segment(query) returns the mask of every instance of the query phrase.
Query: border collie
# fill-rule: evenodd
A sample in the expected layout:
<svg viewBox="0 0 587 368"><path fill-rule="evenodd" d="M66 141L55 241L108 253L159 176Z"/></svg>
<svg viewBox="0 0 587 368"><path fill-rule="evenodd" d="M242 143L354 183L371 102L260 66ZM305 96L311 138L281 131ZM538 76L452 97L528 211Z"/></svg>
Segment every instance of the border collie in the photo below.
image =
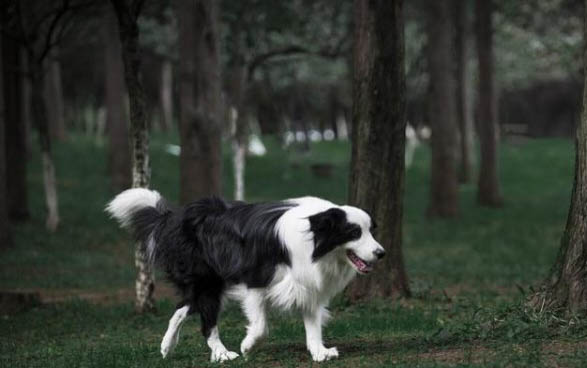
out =
<svg viewBox="0 0 587 368"><path fill-rule="evenodd" d="M226 298L239 301L248 320L247 333L240 346L241 354L246 355L260 339L267 334L266 306L270 305L282 310L297 310L302 314L305 327L307 347L314 361L324 361L338 356L337 348L325 348L322 338L322 326L330 316L327 310L328 302L347 285L357 273L366 274L373 270L374 263L385 255L384 248L371 236L376 224L367 213L356 207L336 205L326 200L310 197L263 203L228 202L215 197L198 200L178 209L172 209L158 192L145 189L130 189L121 193L108 204L107 211L124 227L130 229L136 239L144 244L149 260L165 272L169 281L177 288L182 299L170 321L161 344L161 354L165 358L178 343L180 328L185 319L193 313L200 313L202 332L211 350L211 362L235 359L239 354L227 350L220 339L217 322L222 303Z"/></svg>

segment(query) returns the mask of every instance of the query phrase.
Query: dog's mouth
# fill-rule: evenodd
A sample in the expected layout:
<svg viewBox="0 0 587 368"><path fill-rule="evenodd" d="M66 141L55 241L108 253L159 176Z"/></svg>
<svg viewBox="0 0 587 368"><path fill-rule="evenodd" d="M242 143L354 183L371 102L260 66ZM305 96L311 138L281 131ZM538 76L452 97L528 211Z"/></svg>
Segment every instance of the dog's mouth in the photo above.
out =
<svg viewBox="0 0 587 368"><path fill-rule="evenodd" d="M348 258L352 264L357 270L358 271L363 274L367 274L373 270L373 263L368 262L364 260L359 257L351 250L347 250L346 254Z"/></svg>

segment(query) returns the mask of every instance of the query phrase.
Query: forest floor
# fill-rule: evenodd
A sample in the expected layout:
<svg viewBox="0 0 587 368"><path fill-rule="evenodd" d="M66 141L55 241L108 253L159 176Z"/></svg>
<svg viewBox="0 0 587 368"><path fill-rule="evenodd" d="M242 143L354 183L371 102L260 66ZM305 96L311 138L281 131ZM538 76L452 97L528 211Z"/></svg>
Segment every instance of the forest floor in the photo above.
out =
<svg viewBox="0 0 587 368"><path fill-rule="evenodd" d="M483 209L475 204L475 183L460 186L460 217L448 220L429 220L424 216L428 200L428 149L422 146L416 153L414 164L407 172L405 205L404 250L413 299L388 301L374 300L353 306L339 296L332 304L333 319L324 330L326 346L337 346L341 358L321 365L331 367L587 367L587 320L573 316L563 317L525 310L524 300L546 275L555 258L566 217L571 191L574 157L572 140L546 139L503 143L501 152L503 189L506 202L502 209ZM157 312L143 316L134 314L131 300L134 281L133 252L127 235L102 212L105 204L115 193L108 188L106 147L87 137L73 136L66 142L54 146L62 223L56 235L44 231L44 206L38 153L33 151L29 171L31 221L15 227L15 246L0 255L0 291L38 292L43 303L16 311L0 310L0 367L210 367L208 347L199 332L197 318L184 327L176 352L165 360L160 357L159 344L175 305L173 292L161 282L156 288ZM248 200L278 199L314 194L341 203L346 198L349 152L348 142L326 142L313 145L310 153L281 149L278 143L269 140L267 157L250 157L246 170ZM305 349L303 324L297 315L271 313L269 338L245 360L240 358L223 366L254 367L315 367ZM165 143L177 143L177 137L157 134L152 141L153 186L171 201L177 200L179 159L165 152ZM221 335L228 348L236 351L245 333L245 320L235 305L229 305L220 320ZM333 167L330 178L313 175L312 164L330 163ZM230 161L225 157L225 196L232 194Z"/></svg>

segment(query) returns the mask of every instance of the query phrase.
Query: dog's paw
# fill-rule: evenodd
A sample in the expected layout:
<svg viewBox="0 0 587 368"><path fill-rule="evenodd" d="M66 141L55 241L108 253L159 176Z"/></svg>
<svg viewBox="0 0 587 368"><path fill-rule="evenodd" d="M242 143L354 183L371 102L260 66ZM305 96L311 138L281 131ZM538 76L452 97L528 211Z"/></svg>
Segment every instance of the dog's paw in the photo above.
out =
<svg viewBox="0 0 587 368"><path fill-rule="evenodd" d="M255 340L252 338L248 336L246 336L243 340L240 347L240 350L244 357L248 352L250 352L253 347L255 343Z"/></svg>
<svg viewBox="0 0 587 368"><path fill-rule="evenodd" d="M175 334L170 336L166 335L164 337L161 343L161 351L160 349L163 358L166 358L174 349L178 343L179 339L179 334Z"/></svg>
<svg viewBox="0 0 587 368"><path fill-rule="evenodd" d="M310 352L314 361L319 362L325 361L338 357L338 352L336 347L328 348L323 347L325 346L321 346L310 350Z"/></svg>
<svg viewBox="0 0 587 368"><path fill-rule="evenodd" d="M222 362L235 359L240 355L238 353L229 351L225 349L217 349L212 351L210 361L213 362Z"/></svg>

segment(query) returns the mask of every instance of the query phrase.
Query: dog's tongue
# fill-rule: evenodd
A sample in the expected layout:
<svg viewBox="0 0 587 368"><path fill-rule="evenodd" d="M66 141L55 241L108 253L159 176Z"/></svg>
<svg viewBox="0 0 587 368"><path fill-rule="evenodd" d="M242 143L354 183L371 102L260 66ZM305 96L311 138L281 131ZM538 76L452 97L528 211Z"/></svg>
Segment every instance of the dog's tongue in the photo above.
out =
<svg viewBox="0 0 587 368"><path fill-rule="evenodd" d="M350 258L351 260L359 270L359 271L364 272L368 272L371 270L370 269L369 265L365 263L362 259L352 252L350 254Z"/></svg>

